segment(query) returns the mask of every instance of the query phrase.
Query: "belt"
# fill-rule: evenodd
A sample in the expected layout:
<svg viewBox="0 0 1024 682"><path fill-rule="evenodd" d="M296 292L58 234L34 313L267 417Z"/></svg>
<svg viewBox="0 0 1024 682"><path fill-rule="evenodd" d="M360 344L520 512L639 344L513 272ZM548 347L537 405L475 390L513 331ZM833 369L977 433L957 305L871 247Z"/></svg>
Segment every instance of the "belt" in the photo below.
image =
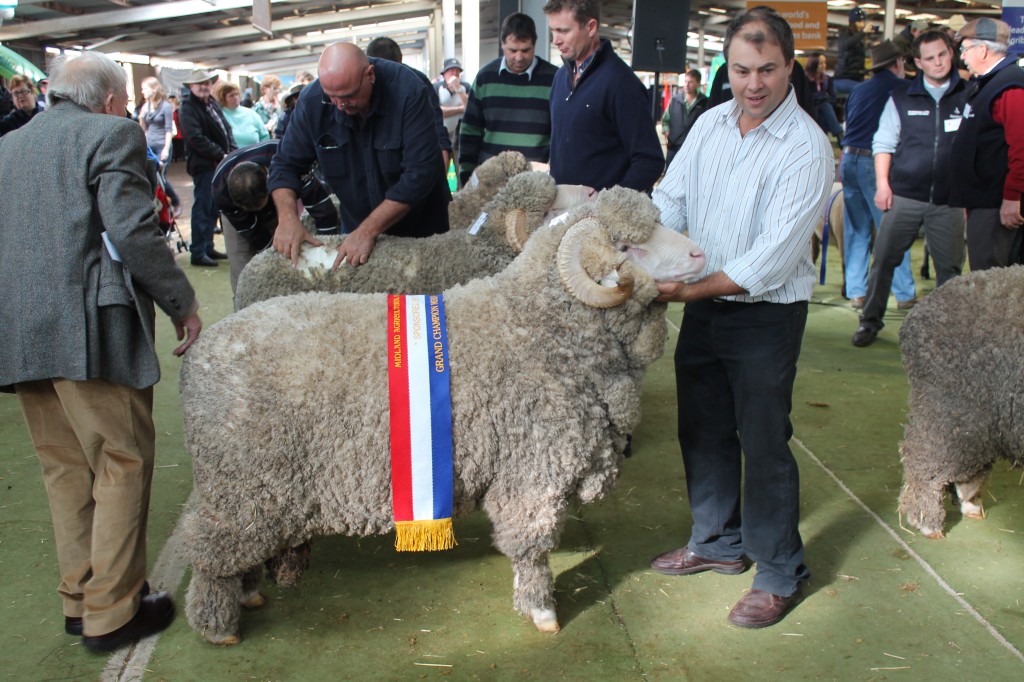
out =
<svg viewBox="0 0 1024 682"><path fill-rule="evenodd" d="M871 150L857 147L850 146L846 146L842 149L844 153L860 156L871 157L873 155Z"/></svg>

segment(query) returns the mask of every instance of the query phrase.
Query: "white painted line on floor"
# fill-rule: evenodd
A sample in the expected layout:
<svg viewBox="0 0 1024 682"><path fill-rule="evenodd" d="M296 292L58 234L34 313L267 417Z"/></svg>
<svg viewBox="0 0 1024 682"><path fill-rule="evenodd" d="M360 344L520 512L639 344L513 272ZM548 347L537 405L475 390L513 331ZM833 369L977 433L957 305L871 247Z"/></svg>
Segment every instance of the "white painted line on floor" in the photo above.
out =
<svg viewBox="0 0 1024 682"><path fill-rule="evenodd" d="M149 575L149 579L154 591L164 590L172 594L176 592L183 578L187 564L181 544L182 523L187 514L196 506L196 494L194 488L185 505L174 529L161 551ZM142 678L160 635L158 634L139 641L135 646L125 648L114 653L110 658L100 678L100 682L137 682ZM176 604L178 620L184 618L184 604Z"/></svg>
<svg viewBox="0 0 1024 682"><path fill-rule="evenodd" d="M895 540L898 545L922 567L925 572L933 578L940 587L944 590L991 635L1008 651L1024 663L1024 655L998 632L987 620L958 593L918 554L911 547L895 530L861 500L800 440L794 436L792 440L835 482L846 495L858 505L880 526Z"/></svg>

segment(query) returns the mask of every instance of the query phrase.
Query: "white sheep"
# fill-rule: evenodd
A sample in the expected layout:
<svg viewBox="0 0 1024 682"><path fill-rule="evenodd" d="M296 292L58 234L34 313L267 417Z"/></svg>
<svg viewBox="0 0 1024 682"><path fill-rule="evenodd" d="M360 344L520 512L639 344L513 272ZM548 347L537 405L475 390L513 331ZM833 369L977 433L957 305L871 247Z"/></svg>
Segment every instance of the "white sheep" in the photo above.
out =
<svg viewBox="0 0 1024 682"><path fill-rule="evenodd" d="M360 267L342 266L335 270L330 269L336 257L335 247L344 237L322 238L324 247L302 246L298 267L292 267L288 259L269 249L255 256L239 276L235 299L238 310L271 297L311 291L369 293L436 293L477 278L491 275L506 267L521 249L530 232L552 217L592 198L593 190L576 186L557 186L549 174L539 172L523 172L511 178L479 215L477 224L424 238L394 237L383 235L379 237L369 261Z"/></svg>
<svg viewBox="0 0 1024 682"><path fill-rule="evenodd" d="M646 195L618 187L603 191L596 202L573 210L565 221L541 228L504 272L445 291L451 387L455 516L464 515L480 505L492 520L494 545L513 562L513 605L542 631L558 631L548 554L556 547L572 498L589 503L614 485L627 436L639 422L640 386L644 368L662 355L667 335L664 304L656 302L656 279L677 280L695 277L704 267L704 255L693 242L656 224L657 210ZM186 357L180 380L187 448L192 457L198 505L185 522L185 549L193 571L185 609L190 625L212 643L238 643L240 606L261 604L258 588L262 564L322 534L366 535L388 533L394 528L390 482L387 320L386 295L307 293L263 301L227 318L207 330Z"/></svg>
<svg viewBox="0 0 1024 682"><path fill-rule="evenodd" d="M976 272L949 280L924 299L908 314L900 330L900 346L910 388L908 421L900 447L904 478L898 505L907 522L931 538L942 538L946 513L943 503L947 487L954 485L963 517L984 519L980 495L996 459L1007 459L1019 466L1024 464L1024 421L1020 418L1024 397L1024 337L1019 324L1024 312L1024 267L1015 266Z"/></svg>

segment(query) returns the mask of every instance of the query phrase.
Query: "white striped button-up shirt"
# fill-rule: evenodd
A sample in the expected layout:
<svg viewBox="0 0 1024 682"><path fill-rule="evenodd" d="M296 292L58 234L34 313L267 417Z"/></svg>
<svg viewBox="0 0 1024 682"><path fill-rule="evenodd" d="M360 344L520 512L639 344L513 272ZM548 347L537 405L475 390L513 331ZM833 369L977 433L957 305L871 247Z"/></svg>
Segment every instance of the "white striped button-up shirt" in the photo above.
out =
<svg viewBox="0 0 1024 682"><path fill-rule="evenodd" d="M721 270L748 294L724 297L734 301L786 303L809 300L815 279L809 241L815 225L822 215L834 180L834 153L817 123L801 109L791 88L786 98L762 124L741 137L739 126L740 108L735 100L717 106L698 118L679 153L674 159L653 197L665 226L688 235L707 252L707 265L702 277Z"/></svg>

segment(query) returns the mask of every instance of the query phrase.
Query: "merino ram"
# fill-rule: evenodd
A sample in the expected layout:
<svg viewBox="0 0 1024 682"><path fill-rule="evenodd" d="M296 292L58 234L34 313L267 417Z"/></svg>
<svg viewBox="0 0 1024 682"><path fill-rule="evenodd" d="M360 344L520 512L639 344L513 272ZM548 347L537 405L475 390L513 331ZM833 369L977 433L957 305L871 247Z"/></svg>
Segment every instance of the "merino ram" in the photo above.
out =
<svg viewBox="0 0 1024 682"><path fill-rule="evenodd" d="M236 304L239 309L269 298L309 291L368 293L438 293L458 284L499 272L511 262L533 230L550 218L592 198L593 190L576 186L557 186L549 174L538 172L523 172L510 179L488 204L480 217L484 222L480 225L423 238L380 236L368 263L357 268L343 266L331 271L336 255L335 248L343 237L323 238L324 247L303 245L298 267L293 268L289 260L269 249L256 256L241 273L236 290Z"/></svg>
<svg viewBox="0 0 1024 682"><path fill-rule="evenodd" d="M943 503L947 487L954 485L963 517L982 518L981 493L996 459L1008 459L1019 467L1024 461L1024 419L1020 418L1024 399L1024 338L1019 321L1024 313L1024 267L1016 266L971 273L948 281L924 299L907 315L900 332L900 346L910 388L908 421L900 448L904 479L898 506L908 522L930 538L942 538L946 513Z"/></svg>
<svg viewBox="0 0 1024 682"><path fill-rule="evenodd" d="M664 304L656 302L656 281L694 278L704 266L704 255L692 241L657 224L657 210L645 195L615 187L603 192L595 203L576 208L564 222L539 229L511 265L498 274L444 292L449 345L455 517L482 507L491 518L495 546L513 563L513 605L542 631L558 631L548 554L556 547L572 499L588 502L600 497L614 485L628 435L639 422L640 384L645 367L661 356L667 336ZM321 534L361 536L388 533L394 526L390 485L387 296L317 293L276 298L256 304L213 325L186 355L180 382L187 447L193 462L197 507L185 521L185 548L193 571L185 608L190 625L212 643L239 642L240 605L255 606L262 601L257 589L263 564Z"/></svg>

